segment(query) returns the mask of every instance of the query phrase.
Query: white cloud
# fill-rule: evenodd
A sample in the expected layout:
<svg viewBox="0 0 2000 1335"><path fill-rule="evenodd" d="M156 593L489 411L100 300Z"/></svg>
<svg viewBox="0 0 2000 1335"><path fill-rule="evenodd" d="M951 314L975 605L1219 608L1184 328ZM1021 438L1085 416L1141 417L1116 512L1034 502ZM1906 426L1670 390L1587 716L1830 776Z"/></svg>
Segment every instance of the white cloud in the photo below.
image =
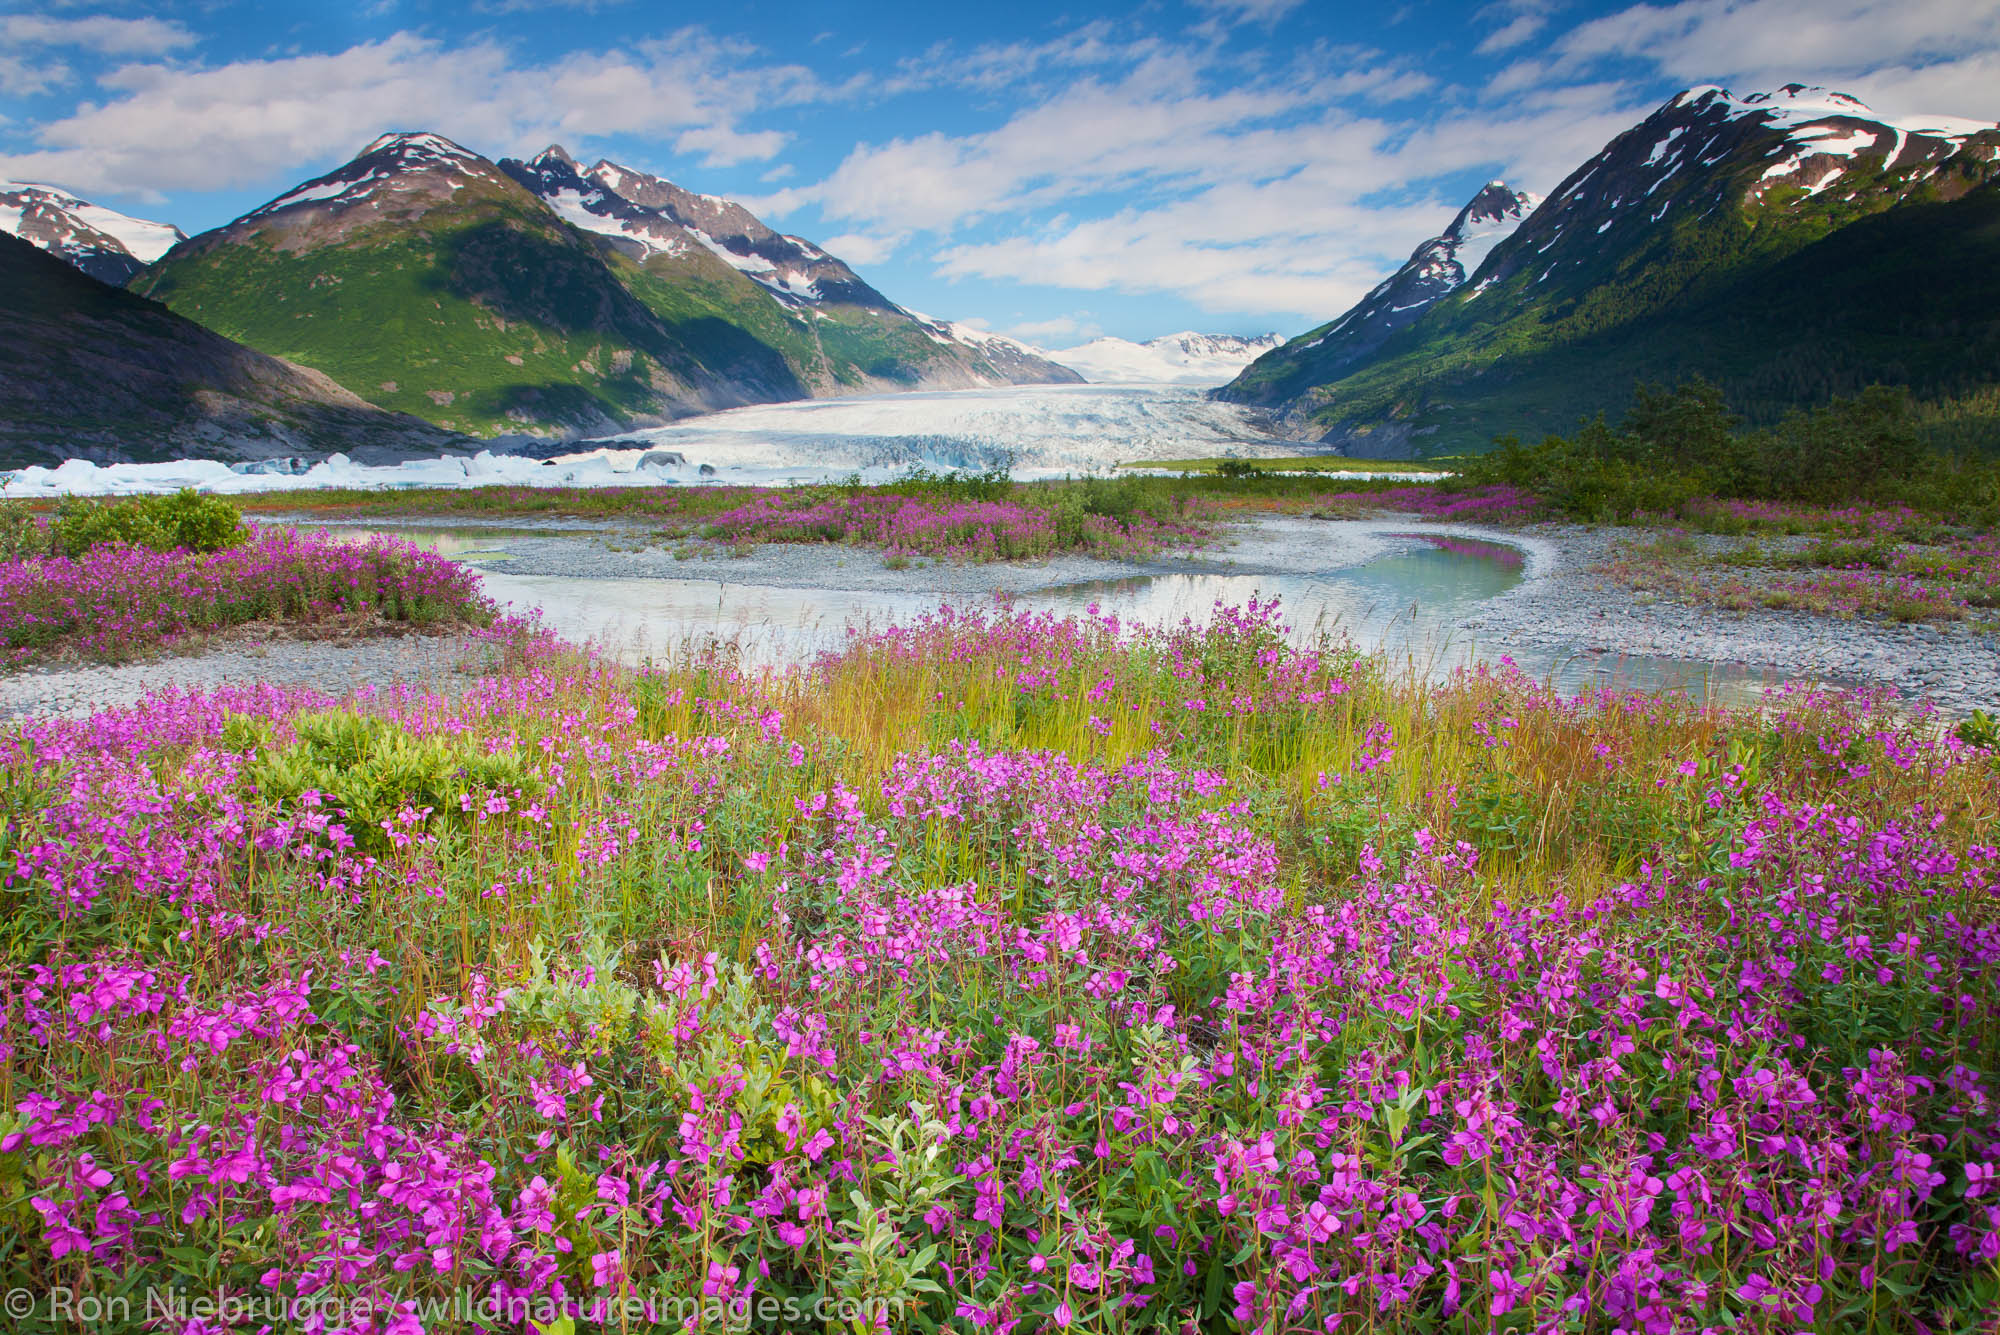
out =
<svg viewBox="0 0 2000 1335"><path fill-rule="evenodd" d="M1520 15L1485 37L1475 48L1477 54L1485 55L1509 50L1531 39L1546 25L1546 19L1542 15L1529 13Z"/></svg>
<svg viewBox="0 0 2000 1335"><path fill-rule="evenodd" d="M75 47L113 56L153 55L189 46L196 40L193 34L178 23L151 18L126 19L103 15L66 19L40 15L12 15L0 19L0 42L16 46Z"/></svg>
<svg viewBox="0 0 2000 1335"><path fill-rule="evenodd" d="M1308 70L1266 83L1207 89L1203 61L1187 52L1160 51L1117 80L1086 78L1019 112L992 131L968 136L926 135L857 146L824 182L776 194L766 205L782 211L815 202L830 217L939 232L991 215L1021 213L1067 200L1141 188L1190 189L1205 181L1264 178L1291 172L1327 146L1314 124L1286 126L1336 93L1373 87L1386 100L1428 88L1428 77L1384 66L1350 78Z"/></svg>
<svg viewBox="0 0 2000 1335"><path fill-rule="evenodd" d="M809 205L875 233L891 227L938 234L937 271L947 277L1139 294L1175 294L1214 312L1288 316L1306 325L1338 313L1448 221L1464 200L1424 189L1421 183L1461 172L1500 173L1544 191L1646 110L1603 83L1531 91L1498 108L1423 103L1424 119L1387 117L1388 105L1432 87L1426 77L1361 53L1309 62L1258 79L1215 67L1202 51L1161 49L1119 78L1085 78L982 133L958 136L936 133L859 146L822 182L778 192L761 205L778 213ZM1379 114L1359 115L1346 109L1358 102Z"/></svg>
<svg viewBox="0 0 2000 1335"><path fill-rule="evenodd" d="M1994 79L1995 59L2000 56L2000 0L1682 0L1671 5L1637 5L1587 22L1565 34L1556 45L1556 70L1571 73L1604 58L1640 59L1686 82L1728 82L1741 92L1793 81L1833 83L1892 112L1945 112L1982 117L2000 115L2000 83Z"/></svg>
<svg viewBox="0 0 2000 1335"><path fill-rule="evenodd" d="M574 143L625 133L668 137L712 163L767 159L784 144L778 131L743 131L737 122L756 111L828 95L811 73L798 66L757 65L749 48L688 31L609 54L572 55L543 65L519 63L511 50L487 39L454 47L406 32L336 53L237 61L204 69L149 63L125 65L99 79L112 97L37 128L38 151L0 158L0 172L56 181L79 190L122 191L207 190L297 180L313 164L336 160L384 130L432 129L491 153L531 151L556 138Z"/></svg>
<svg viewBox="0 0 2000 1335"><path fill-rule="evenodd" d="M1954 58L2000 42L2000 0L1723 0L1685 0L1665 6L1638 5L1583 24L1563 36L1558 50L1574 59L1616 54L1646 59L1673 73L1692 78L1742 74L1827 70L1861 71L1894 60Z"/></svg>
<svg viewBox="0 0 2000 1335"><path fill-rule="evenodd" d="M68 65L59 60L43 60L34 62L0 53L0 93L24 97L33 96L70 83L74 76Z"/></svg>
<svg viewBox="0 0 2000 1335"><path fill-rule="evenodd" d="M1299 6L1303 0L1191 0L1197 7L1234 22L1272 24Z"/></svg>
<svg viewBox="0 0 2000 1335"><path fill-rule="evenodd" d="M1017 340L1047 348L1063 344L1078 344L1100 337L1103 332L1102 326L1088 310L1041 320L1017 322L999 332ZM971 322L984 329L986 322Z"/></svg>
<svg viewBox="0 0 2000 1335"><path fill-rule="evenodd" d="M726 167L745 162L770 160L782 149L790 136L775 130L744 132L727 125L711 125L685 131L676 138L674 146L676 152L687 154L703 153L702 165L709 167Z"/></svg>
<svg viewBox="0 0 2000 1335"><path fill-rule="evenodd" d="M1886 115L1911 116L1933 113L1959 114L1981 119L2000 120L2000 51L1988 50L1947 62L1918 66L1903 64L1879 68L1848 80L1849 90Z"/></svg>
<svg viewBox="0 0 2000 1335"><path fill-rule="evenodd" d="M866 267L884 262L897 252L908 238L906 233L883 237L864 233L849 232L830 237L818 243L826 251L853 266Z"/></svg>
<svg viewBox="0 0 2000 1335"><path fill-rule="evenodd" d="M951 42L936 43L920 56L899 61L894 75L871 84L871 90L882 97L933 87L957 87L986 92L1018 87L1052 73L1097 67L1129 67L1161 49L1158 39L1142 35L1121 37L1112 23L1100 19L1041 42L986 43L963 51Z"/></svg>

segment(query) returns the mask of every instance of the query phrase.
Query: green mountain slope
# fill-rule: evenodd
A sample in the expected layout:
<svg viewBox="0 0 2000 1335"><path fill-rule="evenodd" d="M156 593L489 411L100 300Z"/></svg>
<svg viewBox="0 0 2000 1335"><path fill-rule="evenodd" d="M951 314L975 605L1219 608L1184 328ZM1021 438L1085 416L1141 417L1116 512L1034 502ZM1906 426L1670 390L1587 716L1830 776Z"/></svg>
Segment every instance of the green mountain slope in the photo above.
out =
<svg viewBox="0 0 2000 1335"><path fill-rule="evenodd" d="M0 234L0 309L7 311L8 335L0 341L0 467L51 466L73 457L102 462L148 462L193 457L234 461L343 452L371 464L451 451L471 442L415 418L376 409L320 374L235 343L149 300L98 281L25 241Z"/></svg>
<svg viewBox="0 0 2000 1335"><path fill-rule="evenodd" d="M505 431L557 434L601 432L729 406L803 396L808 391L783 353L732 319L730 302L690 296L675 315L664 316L626 286L638 269L599 239L579 233L488 161L434 135L391 135L339 169L226 226L177 246L135 281L134 288L232 338L320 370L375 404L421 415L449 428L484 435Z"/></svg>
<svg viewBox="0 0 2000 1335"><path fill-rule="evenodd" d="M2000 130L1968 122L1885 123L1845 96L1793 87L1740 101L1716 89L1685 92L1573 174L1459 286L1365 358L1350 356L1336 321L1264 357L1220 393L1231 400L1265 405L1301 429L1359 453L1390 457L1484 449L1500 433L1532 437L1624 405L1635 379L1674 381L1699 372L1758 422L1877 382L1907 385L1938 423L1965 419L1952 405L1973 402L2000 380L1995 166Z"/></svg>

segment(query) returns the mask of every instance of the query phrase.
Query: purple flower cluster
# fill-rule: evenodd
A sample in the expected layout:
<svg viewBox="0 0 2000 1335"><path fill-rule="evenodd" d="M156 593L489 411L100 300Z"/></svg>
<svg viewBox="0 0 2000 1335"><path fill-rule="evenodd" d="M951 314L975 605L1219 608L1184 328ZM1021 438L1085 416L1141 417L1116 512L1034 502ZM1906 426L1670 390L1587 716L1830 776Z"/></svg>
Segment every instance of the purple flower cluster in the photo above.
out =
<svg viewBox="0 0 2000 1335"><path fill-rule="evenodd" d="M1505 483L1453 489L1432 484L1385 488L1364 492L1339 493L1323 498L1412 513L1435 521L1514 524L1547 517L1549 509L1540 497L1525 489Z"/></svg>
<svg viewBox="0 0 2000 1335"><path fill-rule="evenodd" d="M469 786L441 811L403 808L381 856L365 854L325 793L273 789L302 738L328 735L326 701L271 692L156 699L147 709L0 738L9 826L4 880L26 940L0 973L1 1176L31 1211L10 1269L21 1281L108 1290L164 1282L284 1299L325 1335L546 1326L632 1308L673 1326L828 1296L875 1315L858 1328L991 1330L1920 1330L1990 1314L2000 1250L2000 855L1986 822L2000 783L1989 757L1861 698L1789 694L1759 717L1616 693L1564 699L1503 668L1416 695L1341 647L1291 648L1269 605L1171 627L1135 631L1111 618L953 612L863 637L794 677L738 676L715 664L659 676L544 652L517 675L372 707L411 740L455 738L533 770L534 791ZM1551 839L1559 804L1589 800L1583 844ZM1539 844L1506 814L1527 793Z"/></svg>
<svg viewBox="0 0 2000 1335"><path fill-rule="evenodd" d="M490 622L493 616L471 570L405 542L384 538L357 545L283 528L263 528L240 545L205 554L118 544L95 546L79 557L41 556L0 562L0 661L10 666L54 655L119 661L192 636L255 622L321 626L386 621L415 624Z"/></svg>

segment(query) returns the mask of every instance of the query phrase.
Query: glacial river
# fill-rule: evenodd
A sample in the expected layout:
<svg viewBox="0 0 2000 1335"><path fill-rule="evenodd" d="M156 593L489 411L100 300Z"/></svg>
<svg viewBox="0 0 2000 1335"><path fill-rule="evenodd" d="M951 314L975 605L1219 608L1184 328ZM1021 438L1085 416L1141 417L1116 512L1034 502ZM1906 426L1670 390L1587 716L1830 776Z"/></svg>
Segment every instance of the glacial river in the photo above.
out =
<svg viewBox="0 0 2000 1335"><path fill-rule="evenodd" d="M1530 573L1537 553L1500 535L1365 531L1385 526L1330 524L1328 548L1341 549L1340 529L1359 530L1363 558L1301 573L1154 573L1055 584L1006 595L1013 607L1075 615L1095 606L1133 625L1205 620L1215 606L1276 598L1297 639L1328 631L1434 678L1466 664L1500 656L1464 627L1489 600L1507 595ZM713 637L737 643L748 661L799 663L843 643L856 630L908 621L947 602L962 607L994 606L994 594L948 596L925 591L922 571L907 572L900 588L829 587L729 579L730 562L709 563L723 578L600 577L515 573L506 568L514 539L556 537L547 530L372 526L346 530L358 538L374 532L398 536L478 566L487 593L514 612L533 612L566 639L592 643L634 664L667 655L690 641ZM1680 690L1736 703L1752 700L1769 676L1751 669L1650 657L1516 650L1509 655L1524 669L1569 691L1602 686ZM855 563L872 566L879 557L855 553ZM567 541L591 542L585 534L569 534Z"/></svg>

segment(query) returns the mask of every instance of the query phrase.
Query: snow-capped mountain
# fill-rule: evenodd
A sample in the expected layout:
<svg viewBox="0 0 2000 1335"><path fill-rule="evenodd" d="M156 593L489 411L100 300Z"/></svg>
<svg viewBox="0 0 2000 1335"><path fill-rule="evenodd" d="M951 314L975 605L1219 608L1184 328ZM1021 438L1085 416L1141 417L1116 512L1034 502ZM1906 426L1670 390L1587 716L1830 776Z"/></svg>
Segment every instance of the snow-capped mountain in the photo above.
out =
<svg viewBox="0 0 2000 1335"><path fill-rule="evenodd" d="M1636 379L1670 382L1697 373L1719 384L1757 420L1889 379L1922 393L1961 395L2000 379L1980 341L1996 319L1964 299L1988 282L1989 214L2000 209L2000 123L1956 117L1885 117L1845 93L1794 84L1742 97L1712 86L1686 89L1609 143L1520 218L1486 208L1451 255L1432 242L1353 310L1257 361L1218 396L1274 409L1293 429L1380 456L1483 448L1497 435L1571 430L1580 416L1621 410ZM1938 267L1946 252L1974 271L1952 277Z"/></svg>
<svg viewBox="0 0 2000 1335"><path fill-rule="evenodd" d="M640 263L686 255L698 248L754 282L788 311L834 323L832 311L904 339L915 336L949 351L951 365L935 365L922 374L924 384L934 387L967 387L1019 383L1059 383L1079 378L1028 346L913 312L890 301L842 261L804 238L777 232L734 201L689 191L660 177L602 159L585 170L560 146L551 146L529 161L503 159L498 165L572 225L608 239L618 249ZM838 342L843 331L823 327L815 332L824 351L830 335Z"/></svg>
<svg viewBox="0 0 2000 1335"><path fill-rule="evenodd" d="M119 286L186 236L171 224L138 219L79 198L55 187L28 183L0 182L0 231L19 236L102 281Z"/></svg>
<svg viewBox="0 0 2000 1335"><path fill-rule="evenodd" d="M779 350L737 335L727 311L694 297L670 320L634 293L602 247L484 157L434 132L384 134L343 165L295 187L242 217L181 244L135 281L134 288L234 339L314 367L369 401L469 433L584 434L801 394L803 382Z"/></svg>
<svg viewBox="0 0 2000 1335"><path fill-rule="evenodd" d="M134 281L134 287L227 336L315 367L369 401L472 434L596 435L751 403L926 388L964 388L1079 378L1030 354L988 352L898 308L811 242L775 233L740 207L604 161L585 171L555 146L528 162L493 162L437 133L385 134L340 167L302 183L231 223L184 242Z"/></svg>
<svg viewBox="0 0 2000 1335"><path fill-rule="evenodd" d="M1140 342L1105 336L1076 347L1049 352L1045 355L1075 370L1094 383L1158 383L1214 385L1227 381L1260 355L1283 344L1283 336L1274 333L1252 338L1185 331Z"/></svg>
<svg viewBox="0 0 2000 1335"><path fill-rule="evenodd" d="M1837 226L1913 199L1956 196L1983 180L2000 154L2000 123L1952 117L1887 118L1848 94L1792 83L1771 92L1738 97L1714 85L1686 89L1567 177L1465 297L1469 300L1519 274L1533 273L1532 286L1576 275L1595 282L1608 255L1662 244L1677 222L1705 220L1727 208L1758 226L1782 230L1794 219L1812 219Z"/></svg>
<svg viewBox="0 0 2000 1335"><path fill-rule="evenodd" d="M1003 384L1082 383L1086 377L1045 350L967 323L938 320L906 308L898 308L922 325L927 336L945 346L964 350L990 366Z"/></svg>
<svg viewBox="0 0 2000 1335"><path fill-rule="evenodd" d="M261 231L283 233L293 247L323 245L339 241L354 231L390 219L411 223L435 209L456 207L464 190L491 191L507 182L494 163L442 136L428 132L382 134L336 170L312 179L203 238L234 237Z"/></svg>
<svg viewBox="0 0 2000 1335"><path fill-rule="evenodd" d="M1420 244L1406 263L1337 320L1304 336L1304 347L1322 351L1327 368L1356 365L1369 357L1393 335L1415 323L1428 308L1458 289L1479 272L1486 259L1543 202L1539 195L1512 189L1505 181L1493 180L1479 190L1441 234Z"/></svg>
<svg viewBox="0 0 2000 1335"><path fill-rule="evenodd" d="M712 253L770 290L780 301L840 304L892 310L894 304L860 278L848 265L803 238L778 233L734 201L692 192L662 178L601 159L586 174L592 182L626 200L676 222Z"/></svg>

